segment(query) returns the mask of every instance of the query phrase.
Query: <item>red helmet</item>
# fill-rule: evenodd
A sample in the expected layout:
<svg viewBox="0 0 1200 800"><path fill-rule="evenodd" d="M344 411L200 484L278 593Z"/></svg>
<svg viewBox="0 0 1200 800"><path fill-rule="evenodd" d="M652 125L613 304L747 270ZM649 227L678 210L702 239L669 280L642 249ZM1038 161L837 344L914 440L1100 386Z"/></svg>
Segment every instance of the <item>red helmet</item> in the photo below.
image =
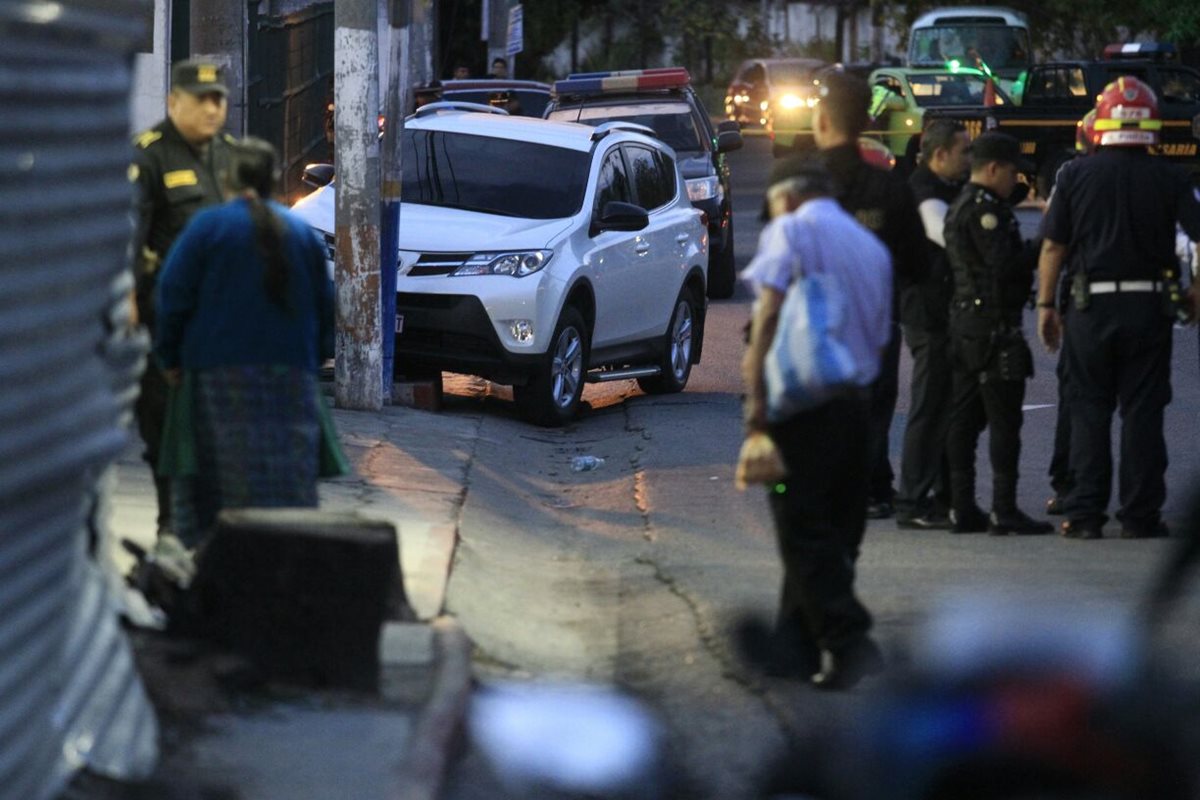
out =
<svg viewBox="0 0 1200 800"><path fill-rule="evenodd" d="M1096 145L1095 134L1096 109L1092 109L1077 123L1075 148L1078 153L1085 154L1093 153Z"/></svg>
<svg viewBox="0 0 1200 800"><path fill-rule="evenodd" d="M1099 96L1096 105L1095 131L1096 145L1101 146L1144 146L1158 144L1162 122L1157 99L1152 89L1140 80L1131 76L1123 76L1108 84Z"/></svg>

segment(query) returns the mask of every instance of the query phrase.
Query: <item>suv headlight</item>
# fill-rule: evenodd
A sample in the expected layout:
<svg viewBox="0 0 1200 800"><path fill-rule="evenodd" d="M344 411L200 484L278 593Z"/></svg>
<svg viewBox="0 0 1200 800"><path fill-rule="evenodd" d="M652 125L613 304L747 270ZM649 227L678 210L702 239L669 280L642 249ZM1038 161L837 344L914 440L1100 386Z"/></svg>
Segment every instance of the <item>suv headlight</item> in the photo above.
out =
<svg viewBox="0 0 1200 800"><path fill-rule="evenodd" d="M550 250L534 250L502 253L476 253L450 275L455 276L504 275L516 277L523 277L541 270L549 261L554 253Z"/></svg>
<svg viewBox="0 0 1200 800"><path fill-rule="evenodd" d="M688 197L689 201L695 202L717 198L719 203L723 198L724 191L718 176L711 176L702 178L686 179Z"/></svg>

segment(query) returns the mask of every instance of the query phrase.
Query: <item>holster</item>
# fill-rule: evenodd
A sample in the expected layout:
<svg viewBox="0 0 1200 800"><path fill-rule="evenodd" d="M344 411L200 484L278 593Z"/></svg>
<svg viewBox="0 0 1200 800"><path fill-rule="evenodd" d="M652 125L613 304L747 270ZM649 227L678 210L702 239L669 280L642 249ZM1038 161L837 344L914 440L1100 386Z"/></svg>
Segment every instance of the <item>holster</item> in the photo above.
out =
<svg viewBox="0 0 1200 800"><path fill-rule="evenodd" d="M988 379L999 381L1022 381L1034 375L1032 352L1023 336L1017 331L998 332L994 340L996 355L993 363L988 371Z"/></svg>

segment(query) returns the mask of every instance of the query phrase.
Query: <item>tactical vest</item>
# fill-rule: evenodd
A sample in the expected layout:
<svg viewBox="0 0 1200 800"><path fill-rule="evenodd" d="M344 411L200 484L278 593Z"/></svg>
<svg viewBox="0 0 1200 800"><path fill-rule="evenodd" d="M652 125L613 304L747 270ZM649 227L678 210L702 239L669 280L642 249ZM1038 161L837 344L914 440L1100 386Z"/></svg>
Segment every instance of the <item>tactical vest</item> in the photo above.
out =
<svg viewBox="0 0 1200 800"><path fill-rule="evenodd" d="M945 229L946 250L954 282L953 297L951 305L952 315L970 313L998 322L1017 318L1018 325L1021 308L1028 295L1028 281L1022 288L1019 278L1023 272L1028 279L1027 271L1021 264L1022 246L1020 235L1010 208L984 188L969 183L955 200L947 213ZM970 226L980 224L980 217L990 216L1007 235L999 239L1005 252L998 254L1006 268L1000 269L989 268L971 235Z"/></svg>

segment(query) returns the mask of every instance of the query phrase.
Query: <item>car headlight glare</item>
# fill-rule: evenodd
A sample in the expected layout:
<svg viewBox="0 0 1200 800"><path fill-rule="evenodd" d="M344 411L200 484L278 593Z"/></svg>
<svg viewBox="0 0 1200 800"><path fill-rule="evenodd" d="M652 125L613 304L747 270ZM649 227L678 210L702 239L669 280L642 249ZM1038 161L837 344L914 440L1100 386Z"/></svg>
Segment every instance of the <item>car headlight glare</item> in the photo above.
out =
<svg viewBox="0 0 1200 800"><path fill-rule="evenodd" d="M697 202L714 198L723 199L723 190L718 176L712 176L701 178L687 179L686 182L689 202Z"/></svg>
<svg viewBox="0 0 1200 800"><path fill-rule="evenodd" d="M802 98L794 94L785 94L780 99L780 105L785 109L796 109L804 106L805 104Z"/></svg>
<svg viewBox="0 0 1200 800"><path fill-rule="evenodd" d="M551 250L535 250L500 253L476 253L452 273L453 276L506 275L514 277L523 277L539 271L548 263L553 253Z"/></svg>

